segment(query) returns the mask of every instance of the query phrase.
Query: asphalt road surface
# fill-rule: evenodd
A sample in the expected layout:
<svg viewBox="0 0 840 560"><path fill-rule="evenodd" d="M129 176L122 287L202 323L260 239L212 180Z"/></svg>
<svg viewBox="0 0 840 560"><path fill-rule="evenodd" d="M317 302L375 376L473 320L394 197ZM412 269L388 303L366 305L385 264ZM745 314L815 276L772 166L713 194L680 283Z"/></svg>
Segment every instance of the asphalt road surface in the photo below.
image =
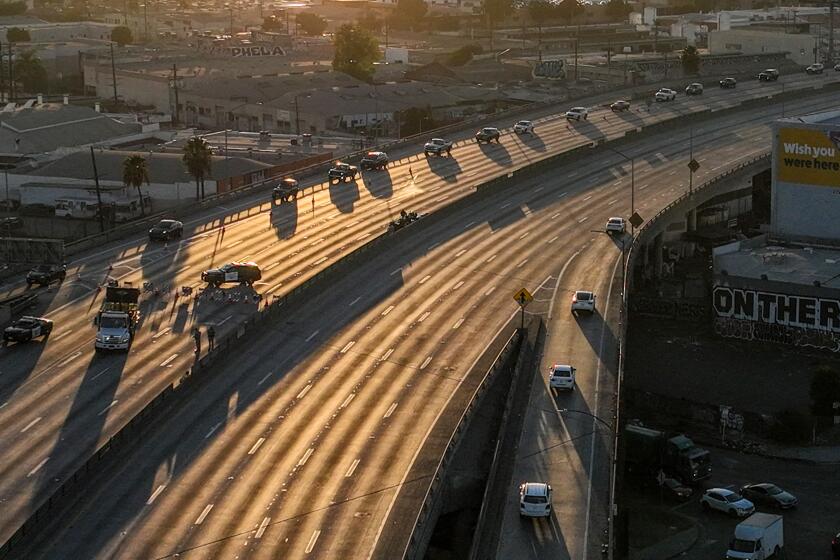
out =
<svg viewBox="0 0 840 560"><path fill-rule="evenodd" d="M303 555L338 557L374 549L388 506L428 428L486 340L508 317L509 290L554 277L574 251L616 251L605 236L589 233L611 214L627 215L628 163L608 151L523 185L520 194L502 194L418 238L397 253L379 255L292 318L243 343L243 351L226 365L224 378L198 394L188 408L159 427L137 453L61 531L50 532L31 557L157 557L179 552L196 557ZM383 173L366 175L364 181L330 186L270 214L254 210L255 198L191 220L184 240L164 247L136 239L102 248L73 261L66 284L43 294L40 308L57 322L49 342L2 349L0 385L0 444L5 451L0 471L0 501L4 508L0 537L5 540L32 510L101 443L185 369L192 359L191 326L214 324L222 334L256 304L146 296L143 308L144 321L129 355L94 355L91 322L99 303L97 287L108 276L140 283L196 286L200 270L235 259L259 261L265 274L256 290L265 297L283 293L383 229L399 208L428 212L470 192L472 185L541 156L707 104L725 107L746 93L723 91L657 108L651 115L594 113L589 122L571 125L555 117L540 121L534 138L505 134L501 145L477 147L472 141L459 142L450 158L408 158ZM714 175L744 155L768 148L766 121L779 107L766 106L694 128L694 147L704 171ZM674 175L683 172L687 138L676 142L673 133L634 145L638 210L651 214L679 191ZM219 217L241 209L252 215L219 229ZM829 94L798 105L814 109L829 105ZM371 554L385 558L393 552L377 550Z"/></svg>

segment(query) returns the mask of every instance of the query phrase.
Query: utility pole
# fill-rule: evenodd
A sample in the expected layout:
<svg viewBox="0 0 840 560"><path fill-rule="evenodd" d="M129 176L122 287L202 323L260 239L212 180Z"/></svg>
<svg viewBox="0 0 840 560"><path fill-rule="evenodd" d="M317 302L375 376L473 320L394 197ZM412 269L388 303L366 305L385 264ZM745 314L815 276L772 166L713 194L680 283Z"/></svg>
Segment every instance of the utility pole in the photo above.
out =
<svg viewBox="0 0 840 560"><path fill-rule="evenodd" d="M578 81L578 55L579 37L575 37L575 45L574 58L575 62L574 73L575 81Z"/></svg>
<svg viewBox="0 0 840 560"><path fill-rule="evenodd" d="M113 90L113 96L115 104L118 104L118 100L117 85L115 69L114 49L113 42L110 43L111 65L112 74Z"/></svg>
<svg viewBox="0 0 840 560"><path fill-rule="evenodd" d="M694 161L693 154L693 127L690 127L690 149L689 160L690 162ZM694 169L689 168L690 175L689 176L689 194L692 194L693 190L693 179Z"/></svg>
<svg viewBox="0 0 840 560"><path fill-rule="evenodd" d="M12 103L15 101L14 73L13 52L13 47L12 43L8 43L8 49L9 71L10 92L9 99Z"/></svg>
<svg viewBox="0 0 840 560"><path fill-rule="evenodd" d="M835 0L829 0L829 27L828 50L828 63L833 65L834 61L834 12Z"/></svg>
<svg viewBox="0 0 840 560"><path fill-rule="evenodd" d="M300 127L299 106L298 99L300 94L296 94L294 99L295 103L295 115L296 131L296 135L300 137Z"/></svg>
<svg viewBox="0 0 840 560"><path fill-rule="evenodd" d="M178 88L177 69L175 64L173 64L173 76L174 98L175 103L174 112L174 120L173 124L177 125L179 121L179 93Z"/></svg>
<svg viewBox="0 0 840 560"><path fill-rule="evenodd" d="M98 205L98 211L100 228L100 232L104 233L105 230L103 210L101 196L100 187L97 169L96 164L95 155L93 146L90 146L90 150L91 156L94 175L96 193L97 197Z"/></svg>
<svg viewBox="0 0 840 560"><path fill-rule="evenodd" d="M147 9L147 5L149 0L145 0L144 5L143 3L144 13L144 42L148 42L148 28Z"/></svg>
<svg viewBox="0 0 840 560"><path fill-rule="evenodd" d="M0 42L0 101L5 101L2 94L5 93L5 72L2 53L2 42Z"/></svg>

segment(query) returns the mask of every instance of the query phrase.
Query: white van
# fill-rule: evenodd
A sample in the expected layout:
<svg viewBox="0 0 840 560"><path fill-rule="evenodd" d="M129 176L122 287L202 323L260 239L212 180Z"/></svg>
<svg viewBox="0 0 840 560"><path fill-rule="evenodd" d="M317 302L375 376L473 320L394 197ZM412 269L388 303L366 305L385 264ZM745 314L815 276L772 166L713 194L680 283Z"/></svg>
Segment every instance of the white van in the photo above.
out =
<svg viewBox="0 0 840 560"><path fill-rule="evenodd" d="M784 545L783 528L783 516L764 513L755 513L736 526L734 536L730 544L725 557L728 560L764 560L770 558L779 558L779 554Z"/></svg>
<svg viewBox="0 0 840 560"><path fill-rule="evenodd" d="M88 218L96 218L98 205L95 201L86 199L71 197L55 198L55 208L54 212L56 217L75 218L81 219Z"/></svg>

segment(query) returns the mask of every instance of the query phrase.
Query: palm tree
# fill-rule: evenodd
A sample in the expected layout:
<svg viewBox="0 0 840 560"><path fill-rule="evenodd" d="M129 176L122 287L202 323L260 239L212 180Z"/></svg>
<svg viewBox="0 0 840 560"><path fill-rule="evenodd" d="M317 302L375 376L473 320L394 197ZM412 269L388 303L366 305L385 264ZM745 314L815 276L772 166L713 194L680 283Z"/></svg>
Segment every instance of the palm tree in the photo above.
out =
<svg viewBox="0 0 840 560"><path fill-rule="evenodd" d="M186 142L184 149L183 161L188 171L196 179L196 200L204 198L204 177L211 172L212 152L209 143L203 138L196 136Z"/></svg>
<svg viewBox="0 0 840 560"><path fill-rule="evenodd" d="M138 154L125 159L123 165L123 182L126 187L135 187L139 196L141 208L141 215L145 217L145 210L142 193L140 188L142 184L149 184L149 176L146 159Z"/></svg>

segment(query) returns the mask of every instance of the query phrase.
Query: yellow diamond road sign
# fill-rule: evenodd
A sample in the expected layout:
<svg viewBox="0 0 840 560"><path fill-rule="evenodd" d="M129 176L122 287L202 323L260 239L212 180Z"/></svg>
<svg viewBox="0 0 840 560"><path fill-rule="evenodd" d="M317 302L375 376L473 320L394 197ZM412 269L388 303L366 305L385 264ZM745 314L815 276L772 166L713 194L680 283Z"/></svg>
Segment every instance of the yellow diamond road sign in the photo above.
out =
<svg viewBox="0 0 840 560"><path fill-rule="evenodd" d="M526 288L522 288L513 295L514 299L520 306L524 307L534 299L532 295Z"/></svg>

